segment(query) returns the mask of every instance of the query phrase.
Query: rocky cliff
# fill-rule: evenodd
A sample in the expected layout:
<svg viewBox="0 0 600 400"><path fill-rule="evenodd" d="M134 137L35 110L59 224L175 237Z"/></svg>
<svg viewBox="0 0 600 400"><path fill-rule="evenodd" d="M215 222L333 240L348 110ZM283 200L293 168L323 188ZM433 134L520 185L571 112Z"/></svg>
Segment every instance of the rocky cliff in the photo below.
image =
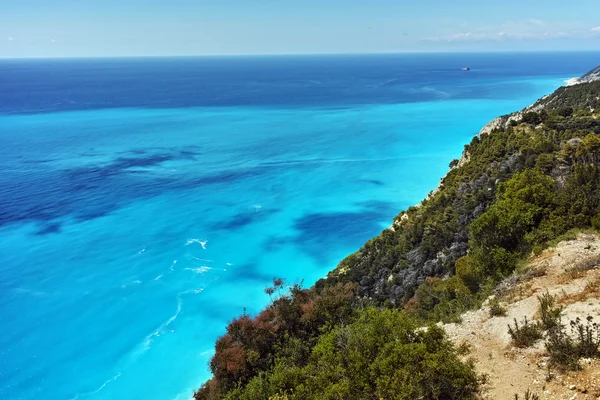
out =
<svg viewBox="0 0 600 400"><path fill-rule="evenodd" d="M581 77L569 82L569 85L574 85L584 83L588 83L600 80L600 67L598 67L594 69L585 74Z"/></svg>

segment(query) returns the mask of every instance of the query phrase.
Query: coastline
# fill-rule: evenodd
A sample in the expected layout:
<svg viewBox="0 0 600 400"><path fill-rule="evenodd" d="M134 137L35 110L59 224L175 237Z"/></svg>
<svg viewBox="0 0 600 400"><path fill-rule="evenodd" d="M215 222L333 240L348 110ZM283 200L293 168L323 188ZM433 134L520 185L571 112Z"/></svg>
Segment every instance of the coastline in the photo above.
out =
<svg viewBox="0 0 600 400"><path fill-rule="evenodd" d="M391 98L403 92L397 84L367 89L355 78L347 85L365 96L376 95L371 104L321 108L287 106L282 113L273 108L222 106L216 116L201 108L92 109L85 111L10 116L7 135L14 137L5 155L21 174L9 176L22 191L20 205L52 211L52 220L30 220L2 228L3 265L12 265L20 286L10 293L6 310L33 310L49 328L40 333L16 312L10 315L23 336L20 355L41 354L47 362L39 367L47 376L46 385L63 398L95 391L112 376L122 374L89 398L108 397L119 400L142 380L169 382L163 388L138 388L140 397L149 393L169 399L183 388L197 387L199 379L209 376L206 366L215 339L223 332L228 321L247 307L254 314L268 301L261 288L275 274L285 273L290 281L302 276L311 284L387 226L397 212L423 199L447 171L447 166L486 121L502 110L509 112L543 91L555 77L492 79L493 93L484 84L487 80L462 73L468 88L449 90L467 95L446 103L431 95L431 83L412 82L418 102L379 105L382 90ZM88 371L83 380L72 382L63 367L47 369L58 352L76 369ZM65 175L81 185L68 185L70 202L67 208L43 190L60 188ZM152 339L150 349L139 355L146 339L177 314L177 318ZM238 148L267 151L248 168L252 153L239 153ZM64 330L86 332L63 346ZM386 83L396 72L398 63L389 63L393 71L372 79ZM218 147L223 138L242 141L240 147ZM299 81L293 88L312 96L315 90ZM29 359L14 357L23 372L28 371ZM184 246L190 237L209 243ZM90 352L87 358L76 357L80 348ZM344 198L328 196L333 186ZM342 163L330 160L356 160Z"/></svg>

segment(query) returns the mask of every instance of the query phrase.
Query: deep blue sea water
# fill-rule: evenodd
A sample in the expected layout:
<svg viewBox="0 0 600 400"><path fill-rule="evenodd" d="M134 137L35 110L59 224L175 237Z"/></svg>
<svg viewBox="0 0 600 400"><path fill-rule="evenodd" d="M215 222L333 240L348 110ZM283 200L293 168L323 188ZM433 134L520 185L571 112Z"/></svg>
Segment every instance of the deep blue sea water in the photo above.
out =
<svg viewBox="0 0 600 400"><path fill-rule="evenodd" d="M600 63L600 53L533 54L471 54L54 60L0 60L0 345L0 398L64 400L186 399L209 375L207 366L215 338L224 332L227 321L245 309L254 313L269 301L262 291L274 275L310 285L389 224L398 211L421 200L438 182L472 136L491 118L523 107Z"/></svg>

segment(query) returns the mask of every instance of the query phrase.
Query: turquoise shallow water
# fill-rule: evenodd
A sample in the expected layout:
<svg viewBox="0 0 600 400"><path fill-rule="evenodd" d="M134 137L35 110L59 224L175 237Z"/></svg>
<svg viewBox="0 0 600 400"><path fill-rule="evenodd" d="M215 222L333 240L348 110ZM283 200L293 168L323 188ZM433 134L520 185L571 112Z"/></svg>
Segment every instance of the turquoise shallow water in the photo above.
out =
<svg viewBox="0 0 600 400"><path fill-rule="evenodd" d="M63 80L61 101L28 100L2 108L0 138L4 144L0 159L0 291L3 334L0 338L0 398L13 399L185 399L209 376L207 365L215 338L224 332L226 322L246 309L254 313L269 301L263 290L274 275L309 285L335 267L338 261L385 228L400 210L421 200L448 170L448 165L486 122L498 115L522 108L587 69L566 64L556 70L530 73L540 58L526 58L522 73L518 68L504 75L497 73L498 60L473 57L470 66L480 62L479 74L439 76L417 76L385 58L368 61L380 68L376 76L365 66L341 78L334 74L319 75L305 65L281 82L262 81L254 76L239 79L247 90L230 96L229 104L205 105L191 94L187 104L179 104L182 94L172 95L183 83L172 83L164 101L126 101L137 89L126 92L113 101L91 83L113 76L104 68L82 68L98 98L85 91L86 103L79 87ZM259 88L268 85L288 85L289 98L303 98L295 103L264 100ZM7 65L15 76L61 68L55 65ZM355 101L359 89L371 85L379 94ZM432 71L449 66L449 59L442 57L409 62L437 62ZM139 75L139 68L114 63L121 74ZM310 79L332 88L316 96ZM58 91L41 76L38 90ZM232 82L223 78L220 91L226 93ZM579 55L592 65L593 55ZM246 71L239 62L230 69Z"/></svg>

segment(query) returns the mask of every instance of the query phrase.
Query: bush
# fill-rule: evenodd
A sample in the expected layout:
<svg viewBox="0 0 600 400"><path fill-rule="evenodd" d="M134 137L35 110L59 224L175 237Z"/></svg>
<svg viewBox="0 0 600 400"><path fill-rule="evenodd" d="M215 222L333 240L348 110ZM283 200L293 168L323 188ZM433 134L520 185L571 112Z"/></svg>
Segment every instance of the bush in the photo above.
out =
<svg viewBox="0 0 600 400"><path fill-rule="evenodd" d="M399 399L473 399L478 385L478 380L472 363L462 361L458 350L445 336L443 329L434 325L419 329L415 321L399 310L382 310L368 308L361 311L357 320L349 324L338 326L330 332L320 336L306 365L291 365L286 359L279 359L271 371L255 377L246 386L231 390L225 398L243 400L277 398L276 394L284 394L285 398L292 400L333 399L368 399L372 398Z"/></svg>
<svg viewBox="0 0 600 400"><path fill-rule="evenodd" d="M521 348L530 347L543 337L543 333L541 327L538 323L530 323L526 317L520 326L515 317L514 320L514 328L510 325L508 325L508 331L514 345Z"/></svg>
<svg viewBox="0 0 600 400"><path fill-rule="evenodd" d="M563 309L562 307L555 307L556 300L556 296L551 295L548 291L542 295L537 297L540 304L540 311L542 324L545 329L548 330L554 329L560 326L560 321Z"/></svg>
<svg viewBox="0 0 600 400"><path fill-rule="evenodd" d="M455 347L446 339L444 331L433 324L424 329L417 329L417 325L403 313L397 310L385 310L367 309L355 323L337 328L330 333L321 337L314 349L310 363L304 370L305 383L296 388L294 394L297 399L350 398L441 399L471 399L477 384L477 378L472 364L463 362L459 358Z"/></svg>
<svg viewBox="0 0 600 400"><path fill-rule="evenodd" d="M463 281L464 285L465 284L473 294L478 290L480 281L481 281L480 273L481 267L479 262L474 257L470 255L466 255L458 259L455 264L455 268L456 276Z"/></svg>
<svg viewBox="0 0 600 400"><path fill-rule="evenodd" d="M553 364L565 369L575 370L580 369L579 359L583 357L592 358L596 358L600 356L600 326L593 322L593 318L589 316L584 324L578 317L575 321L570 321L570 333L567 332L567 328L563 325L550 331L546 344L546 348Z"/></svg>
<svg viewBox="0 0 600 400"><path fill-rule="evenodd" d="M600 230L600 214L598 214L591 218L591 225L594 229L599 230Z"/></svg>
<svg viewBox="0 0 600 400"><path fill-rule="evenodd" d="M494 298L490 303L490 309L489 311L490 317L502 316L506 316L507 312L506 308L503 307L500 303L497 298Z"/></svg>
<svg viewBox="0 0 600 400"><path fill-rule="evenodd" d="M540 399L539 395L536 394L527 389L523 396L523 400L540 400ZM515 394L514 399L516 400L520 400L520 398L518 394Z"/></svg>

